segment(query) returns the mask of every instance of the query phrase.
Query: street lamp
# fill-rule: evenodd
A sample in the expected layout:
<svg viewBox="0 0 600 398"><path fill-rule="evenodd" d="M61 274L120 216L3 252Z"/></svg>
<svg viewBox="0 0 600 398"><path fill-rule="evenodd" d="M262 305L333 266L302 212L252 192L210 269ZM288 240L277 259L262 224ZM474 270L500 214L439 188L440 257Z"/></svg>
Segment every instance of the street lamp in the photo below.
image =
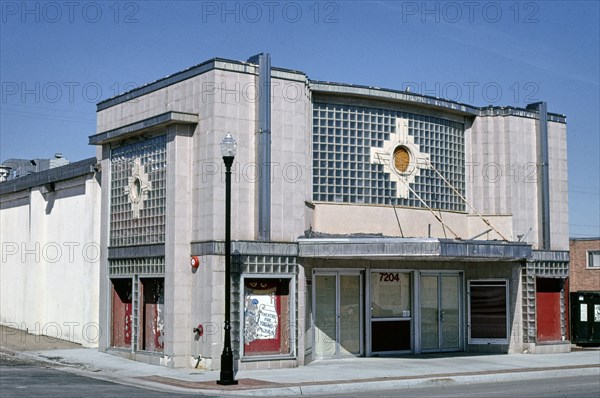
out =
<svg viewBox="0 0 600 398"><path fill-rule="evenodd" d="M221 358L221 365L220 378L216 383L222 385L234 385L239 383L234 379L233 364L233 353L231 348L230 303L231 271L231 168L235 156L237 144L235 140L229 132L221 142L221 151L226 169L226 192L225 203L226 207L225 218L225 305L224 346Z"/></svg>

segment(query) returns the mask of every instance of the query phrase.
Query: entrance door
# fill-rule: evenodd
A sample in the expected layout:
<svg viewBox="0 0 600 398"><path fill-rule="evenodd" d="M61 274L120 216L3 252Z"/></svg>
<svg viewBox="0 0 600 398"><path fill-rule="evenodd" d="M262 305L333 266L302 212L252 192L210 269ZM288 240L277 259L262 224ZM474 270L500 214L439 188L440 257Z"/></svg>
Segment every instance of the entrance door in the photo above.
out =
<svg viewBox="0 0 600 398"><path fill-rule="evenodd" d="M440 351L457 351L462 349L461 329L460 292L460 274L420 274L420 305L421 323L420 327L421 351L425 352Z"/></svg>
<svg viewBox="0 0 600 398"><path fill-rule="evenodd" d="M340 271L314 274L314 294L315 358L321 358L343 356L361 356L363 352L363 332L362 328L363 322L363 291L362 274L358 272L344 272Z"/></svg>
<svg viewBox="0 0 600 398"><path fill-rule="evenodd" d="M540 278L536 278L536 309L537 339L539 342L550 341L561 341L562 337L561 328L561 299L562 279Z"/></svg>

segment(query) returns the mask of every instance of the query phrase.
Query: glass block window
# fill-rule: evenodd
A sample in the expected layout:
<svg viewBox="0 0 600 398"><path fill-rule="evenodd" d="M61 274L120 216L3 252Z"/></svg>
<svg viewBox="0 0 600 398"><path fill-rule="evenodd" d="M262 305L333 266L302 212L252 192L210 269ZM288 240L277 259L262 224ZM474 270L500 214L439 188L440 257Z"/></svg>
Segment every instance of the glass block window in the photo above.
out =
<svg viewBox="0 0 600 398"><path fill-rule="evenodd" d="M110 246L119 246L164 243L165 233L166 183L166 136L162 135L141 142L124 145L113 149L111 153L110 229Z"/></svg>
<svg viewBox="0 0 600 398"><path fill-rule="evenodd" d="M151 275L164 275L165 269L165 262L164 257L145 257L143 258L117 259L113 260L109 260L109 275L113 276Z"/></svg>
<svg viewBox="0 0 600 398"><path fill-rule="evenodd" d="M313 103L313 201L394 205L413 207L424 207L414 193L410 192L407 198L397 197L397 182L390 180L389 169L384 170L384 165L370 159L370 147L383 148L385 141L390 139L390 134L396 133L396 119L408 119L408 134L414 138L414 143L419 146L421 152L429 154L431 165L463 195L465 195L464 124L439 118L393 110L347 105L320 103ZM465 211L465 205L458 195L443 180L433 169L422 169L410 186L431 208L453 211Z"/></svg>

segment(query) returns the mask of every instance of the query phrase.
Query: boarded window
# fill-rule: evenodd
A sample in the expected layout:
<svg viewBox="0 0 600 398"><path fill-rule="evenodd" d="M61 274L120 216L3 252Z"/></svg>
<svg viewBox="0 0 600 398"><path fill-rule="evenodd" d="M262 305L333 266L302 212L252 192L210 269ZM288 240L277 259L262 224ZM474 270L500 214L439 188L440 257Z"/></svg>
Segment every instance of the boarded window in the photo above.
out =
<svg viewBox="0 0 600 398"><path fill-rule="evenodd" d="M394 164L396 169L401 173L407 172L410 162L410 154L407 148L403 146L398 146L394 151Z"/></svg>

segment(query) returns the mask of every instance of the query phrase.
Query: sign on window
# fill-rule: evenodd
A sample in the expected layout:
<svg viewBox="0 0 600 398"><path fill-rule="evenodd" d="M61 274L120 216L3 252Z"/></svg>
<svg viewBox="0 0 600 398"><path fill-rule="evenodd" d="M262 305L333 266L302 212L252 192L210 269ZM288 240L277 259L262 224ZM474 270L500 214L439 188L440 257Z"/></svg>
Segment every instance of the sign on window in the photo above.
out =
<svg viewBox="0 0 600 398"><path fill-rule="evenodd" d="M587 304L582 304L584 303L580 304L580 321L582 322L586 322L588 321L587 310Z"/></svg>

